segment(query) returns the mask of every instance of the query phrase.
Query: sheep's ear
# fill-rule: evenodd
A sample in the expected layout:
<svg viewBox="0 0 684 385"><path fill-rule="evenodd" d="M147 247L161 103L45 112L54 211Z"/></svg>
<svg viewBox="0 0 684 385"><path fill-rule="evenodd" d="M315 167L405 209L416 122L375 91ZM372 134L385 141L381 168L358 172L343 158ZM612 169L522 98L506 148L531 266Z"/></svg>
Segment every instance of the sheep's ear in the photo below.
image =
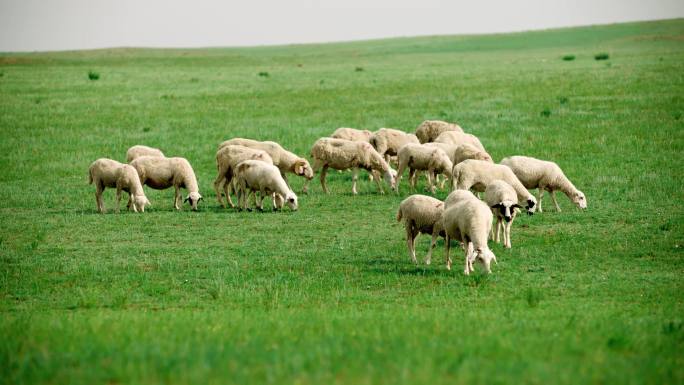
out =
<svg viewBox="0 0 684 385"><path fill-rule="evenodd" d="M183 201L187 203L190 199L190 197L188 197Z"/></svg>
<svg viewBox="0 0 684 385"><path fill-rule="evenodd" d="M513 209L518 208L516 209L521 209L522 207L518 204L514 204L510 207Z"/></svg>
<svg viewBox="0 0 684 385"><path fill-rule="evenodd" d="M493 205L490 207L494 209L501 208L503 207L503 204L502 203L498 203Z"/></svg>

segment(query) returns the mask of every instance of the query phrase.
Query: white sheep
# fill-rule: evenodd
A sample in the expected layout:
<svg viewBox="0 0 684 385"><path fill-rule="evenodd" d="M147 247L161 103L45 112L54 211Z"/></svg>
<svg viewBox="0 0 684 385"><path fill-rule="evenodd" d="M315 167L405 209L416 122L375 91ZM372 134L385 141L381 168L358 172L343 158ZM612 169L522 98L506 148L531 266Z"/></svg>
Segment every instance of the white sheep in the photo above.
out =
<svg viewBox="0 0 684 385"><path fill-rule="evenodd" d="M230 207L235 207L231 198L231 192L234 191L232 181L234 174L234 168L242 161L250 159L260 160L273 165L272 159L268 153L262 150L255 149L238 145L227 145L218 150L216 154L216 160L218 175L214 182L214 187L218 202L225 208L225 204L220 191L222 187ZM229 188L232 190L230 193Z"/></svg>
<svg viewBox="0 0 684 385"><path fill-rule="evenodd" d="M451 260L449 257L450 243L451 239L456 239L463 243L465 251L465 263L464 274L468 275L474 271L473 262L477 260L478 262L482 263L487 273L491 272L490 266L492 261L496 262L496 257L493 252L489 249L487 242L489 234L491 230L493 217L490 208L483 202L477 199L464 199L444 211L443 216L443 224L446 236L445 244L446 252L447 269L451 269Z"/></svg>
<svg viewBox="0 0 684 385"><path fill-rule="evenodd" d="M498 179L502 180L511 185L516 192L519 200L527 203L526 207L528 214L532 215L536 208L537 202L535 198L523 185L509 167L480 160L468 159L454 166L452 180L452 188L468 190L472 188L476 191L480 192L484 192L487 185Z"/></svg>
<svg viewBox="0 0 684 385"><path fill-rule="evenodd" d="M332 138L349 140L352 141L360 141L369 142L372 132L368 130L362 130L351 128L341 127L336 130L331 136Z"/></svg>
<svg viewBox="0 0 684 385"><path fill-rule="evenodd" d="M282 208L282 202L275 197L283 197L286 204L295 212L298 208L298 202L296 194L290 189L280 173L280 169L275 166L259 160L246 160L239 163L235 168L235 181L238 187L238 199L241 209L247 209L248 195L259 192L260 198L257 207L258 211L263 211L263 199L267 196L273 196L273 207L274 211Z"/></svg>
<svg viewBox="0 0 684 385"><path fill-rule="evenodd" d="M432 238L430 247L425 259L425 263L429 265L431 262L431 255L436 243L437 236L445 236L441 219L444 208L444 203L439 200L429 196L421 195L412 195L401 202L396 216L398 223L403 220L406 233L406 238L409 255L413 262L417 263L415 252L415 241L417 236L421 233L426 234L430 234Z"/></svg>
<svg viewBox="0 0 684 385"><path fill-rule="evenodd" d="M512 224L520 207L517 194L513 188L507 182L500 180L494 180L485 188L484 199L485 203L490 207L497 220L496 227L496 234L491 237L496 243L500 242L500 232L503 230L504 247L511 248L511 242L510 233Z"/></svg>
<svg viewBox="0 0 684 385"><path fill-rule="evenodd" d="M369 143L363 142L357 142L340 139L328 138L320 138L312 145L311 154L314 160L314 170L321 170L320 179L323 190L327 193L329 192L326 185L326 176L328 168L340 170L353 169L353 182L352 191L355 196L357 194L356 185L358 177L358 169L362 168L374 174L374 179L380 192L384 194L380 181L380 173L382 173L386 182L390 185L391 189L394 190L396 181L396 173L383 158Z"/></svg>
<svg viewBox="0 0 684 385"><path fill-rule="evenodd" d="M303 191L306 194L308 183L313 177L313 171L308 160L284 149L280 144L272 141L264 141L262 142L250 139L235 138L226 141L220 144L219 149L227 145L240 145L265 151L271 156L274 165L280 169L281 175L288 183L286 173L293 173L296 175L304 177L307 181L304 186Z"/></svg>
<svg viewBox="0 0 684 385"><path fill-rule="evenodd" d="M142 145L135 145L128 149L126 154L128 163L140 156L150 156L165 157L162 151L156 148L146 146Z"/></svg>
<svg viewBox="0 0 684 385"><path fill-rule="evenodd" d="M181 209L181 198L180 188L184 188L188 191L188 195L184 201L189 203L193 211L196 211L198 202L203 199L199 192L197 180L193 169L189 162L184 158L178 157L165 158L146 156L141 156L132 161L131 165L137 170L141 183L154 189L161 190L174 187L175 191L174 202L174 206L177 210Z"/></svg>
<svg viewBox="0 0 684 385"><path fill-rule="evenodd" d="M451 207L457 203L468 199L472 199L479 200L471 191L467 190L453 190L447 197L444 202L444 208L445 210Z"/></svg>
<svg viewBox="0 0 684 385"><path fill-rule="evenodd" d="M409 187L410 191L415 189L416 177L416 170L427 171L427 176L430 190L434 195L435 189L433 177L439 174L444 174L447 179L451 176L452 163L447 154L441 148L433 147L417 144L410 143L403 146L398 153L398 163L396 189L398 194L400 183L405 168L409 168Z"/></svg>
<svg viewBox="0 0 684 385"><path fill-rule="evenodd" d="M436 120L426 120L421 123L417 128L415 134L421 143L433 142L442 132L447 131L452 131L463 132L463 129L458 125L454 123L450 123L442 121Z"/></svg>
<svg viewBox="0 0 684 385"><path fill-rule="evenodd" d="M93 162L89 167L89 184L95 184L96 188L96 203L99 212L104 214L105 210L102 198L102 193L106 187L112 188L116 188L116 212L119 212L121 196L121 191L125 191L129 194L128 209L132 207L135 212L144 212L145 205L151 204L145 195L136 169L131 166L111 159L102 158Z"/></svg>
<svg viewBox="0 0 684 385"><path fill-rule="evenodd" d="M486 151L484 147L480 141L475 135L454 131L445 131L440 134L434 141L440 143L454 144L455 145L470 144L482 151Z"/></svg>
<svg viewBox="0 0 684 385"><path fill-rule="evenodd" d="M381 128L372 134L369 141L371 144L380 155L384 157L386 162L390 164L390 157L397 155L400 148L404 145L410 143L414 143L418 144L420 143L417 137L413 134L408 133L399 130L387 128Z"/></svg>
<svg viewBox="0 0 684 385"><path fill-rule="evenodd" d="M555 162L540 160L535 158L523 156L513 156L502 159L501 164L510 167L524 186L529 189L538 189L538 211L542 213L542 197L545 190L550 192L551 197L557 211L560 213L561 209L556 200L555 191L558 190L564 193L578 208L583 209L587 208L587 200L584 193L576 188L570 180L565 175L559 166Z"/></svg>

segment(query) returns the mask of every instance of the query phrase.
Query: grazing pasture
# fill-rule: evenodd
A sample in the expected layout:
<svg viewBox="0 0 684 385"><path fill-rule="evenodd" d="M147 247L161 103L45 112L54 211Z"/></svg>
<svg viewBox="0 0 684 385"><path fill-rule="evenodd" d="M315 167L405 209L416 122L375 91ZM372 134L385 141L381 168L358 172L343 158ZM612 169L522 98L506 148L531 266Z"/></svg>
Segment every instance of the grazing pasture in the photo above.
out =
<svg viewBox="0 0 684 385"><path fill-rule="evenodd" d="M230 49L111 49L73 52L0 53L0 384L180 383L366 384L545 383L683 383L684 375L684 19L496 35L406 38L347 43ZM576 186L586 194L589 208L581 213L560 193L561 213L556 213L547 194L544 213L515 219L512 250L490 242L498 261L490 275L462 273L463 254L455 249L453 271L445 270L441 239L429 266L422 264L430 239L424 235L417 242L418 266L408 259L403 226L395 220L398 205L409 193L380 195L364 174L359 177L358 196L351 195L351 172L327 174L331 195L323 194L316 174L307 195L301 194L304 178L288 176L299 199L299 211L252 213L220 208L213 191L216 145L233 136L275 141L305 157L314 141L339 127L396 128L412 132L425 119L451 120L478 137L495 160L521 154L556 161ZM126 150L137 143L160 148L168 156L186 157L193 166L203 198L198 212L173 210L173 190L144 190L152 204L142 213L114 213L114 189L104 191L108 214L97 214L94 187L86 183L89 163L103 156L125 162Z"/></svg>

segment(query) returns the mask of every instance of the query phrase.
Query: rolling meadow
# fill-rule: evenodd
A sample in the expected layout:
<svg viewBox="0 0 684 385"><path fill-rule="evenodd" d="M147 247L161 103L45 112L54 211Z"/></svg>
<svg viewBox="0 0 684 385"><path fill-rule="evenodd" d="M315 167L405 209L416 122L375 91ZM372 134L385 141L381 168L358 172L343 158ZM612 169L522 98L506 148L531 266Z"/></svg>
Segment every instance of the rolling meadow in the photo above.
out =
<svg viewBox="0 0 684 385"><path fill-rule="evenodd" d="M403 38L343 43L244 48L172 49L122 48L72 52L0 53L0 383L7 384L224 384L456 384L577 383L672 384L684 382L684 19L494 35ZM543 213L518 217L513 225L511 251L489 242L498 260L490 275L463 276L463 253L452 247L453 271L446 271L442 239L429 266L422 263L430 238L422 235L417 244L418 266L409 261L402 224L396 221L397 206L410 193L404 176L399 196L388 191L382 196L361 171L358 197L351 194L351 172L328 172L329 196L323 193L316 174L307 195L301 194L304 178L288 177L301 206L297 212L240 212L218 206L213 188L217 144L234 136L274 141L308 159L312 143L339 127L396 128L412 132L425 119L451 120L479 138L496 162L509 155L526 155L555 161L588 199L588 210L578 211L563 194L557 194L563 212L555 212L547 194ZM173 210L173 190L145 190L152 204L143 214L113 211L115 190L105 189L106 214L98 214L87 171L91 161L103 157L124 161L127 148L137 143L161 148L168 156L183 156L193 165L204 198L198 212Z"/></svg>

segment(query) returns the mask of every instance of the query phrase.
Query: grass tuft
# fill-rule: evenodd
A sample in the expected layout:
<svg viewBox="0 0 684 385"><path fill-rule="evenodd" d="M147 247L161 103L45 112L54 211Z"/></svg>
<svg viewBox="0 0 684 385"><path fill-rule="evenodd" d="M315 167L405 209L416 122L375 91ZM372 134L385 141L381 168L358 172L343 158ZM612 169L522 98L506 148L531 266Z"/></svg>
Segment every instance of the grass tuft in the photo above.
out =
<svg viewBox="0 0 684 385"><path fill-rule="evenodd" d="M560 97L559 98L559 103L563 105L563 104L567 104L569 100L567 97L563 96L562 96Z"/></svg>
<svg viewBox="0 0 684 385"><path fill-rule="evenodd" d="M562 60L567 61L571 61L575 60L576 56L571 54L569 55L564 55L562 58Z"/></svg>
<svg viewBox="0 0 684 385"><path fill-rule="evenodd" d="M542 297L541 291L537 289L530 287L528 287L524 295L525 300L529 307L533 308L538 306L541 301Z"/></svg>
<svg viewBox="0 0 684 385"><path fill-rule="evenodd" d="M540 115L547 118L551 116L551 110L549 108L545 108L545 109L541 111Z"/></svg>
<svg viewBox="0 0 684 385"><path fill-rule="evenodd" d="M595 60L608 60L609 58L609 54L607 53L599 53L594 56Z"/></svg>
<svg viewBox="0 0 684 385"><path fill-rule="evenodd" d="M89 71L88 74L88 78L92 81L98 80L100 78L100 74L96 72L93 71Z"/></svg>
<svg viewBox="0 0 684 385"><path fill-rule="evenodd" d="M364 68L359 66L358 66L356 67L355 68L355 72L360 72L364 71Z"/></svg>
<svg viewBox="0 0 684 385"><path fill-rule="evenodd" d="M267 78L271 75L269 73L265 71L262 71L258 73L258 76L261 77Z"/></svg>

